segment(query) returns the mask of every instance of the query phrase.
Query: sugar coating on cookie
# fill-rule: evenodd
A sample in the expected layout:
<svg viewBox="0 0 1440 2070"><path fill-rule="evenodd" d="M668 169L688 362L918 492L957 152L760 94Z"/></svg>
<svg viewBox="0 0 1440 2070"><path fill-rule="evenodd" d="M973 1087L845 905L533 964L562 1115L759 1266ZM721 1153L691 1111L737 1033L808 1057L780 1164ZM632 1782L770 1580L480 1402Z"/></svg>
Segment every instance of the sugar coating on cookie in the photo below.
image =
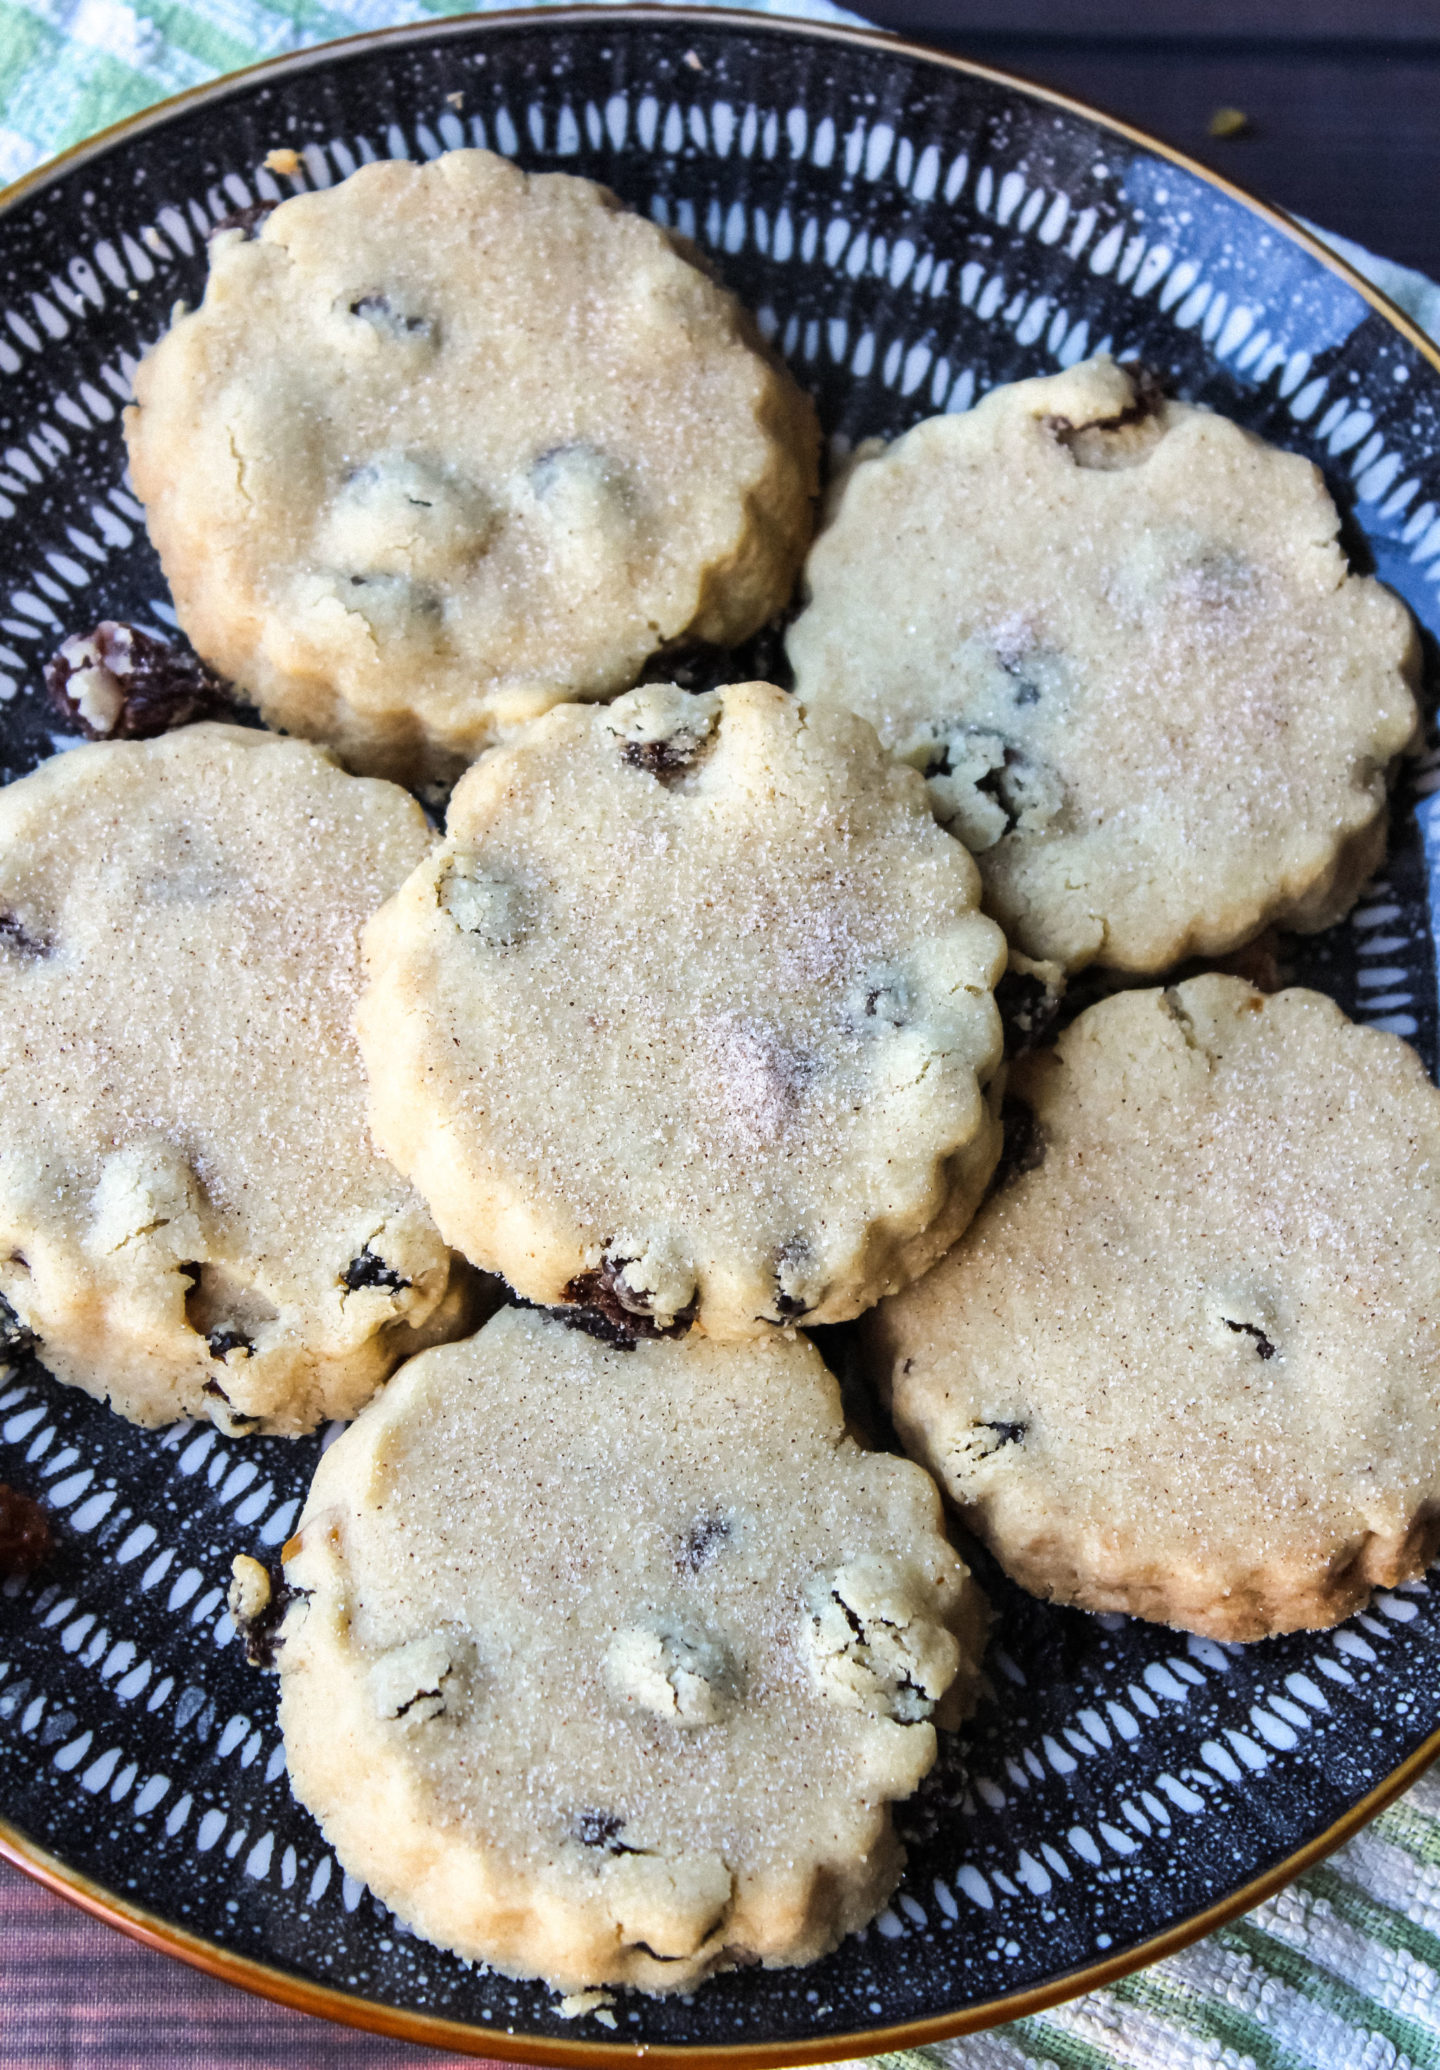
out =
<svg viewBox="0 0 1440 2070"><path fill-rule="evenodd" d="M491 153L463 149L424 165L395 161L368 165L334 188L286 200L251 237L236 229L213 239L206 297L141 361L127 423L132 473L185 630L203 658L251 693L272 725L335 745L350 767L409 780L456 773L500 731L566 698L608 695L633 683L647 655L681 637L729 644L747 637L788 598L810 532L818 437L812 405L766 351L742 308L661 231L590 182L564 175L527 176Z"/></svg>
<svg viewBox="0 0 1440 2070"><path fill-rule="evenodd" d="M1236 978L1208 975L1171 989L1124 993L1088 1010L1050 1050L1017 1061L1011 1083L1019 1104L996 1189L951 1255L867 1324L875 1365L907 1447L933 1470L1011 1574L1037 1595L1238 1640L1339 1621L1371 1594L1420 1574L1440 1544L1440 1095L1400 1038L1352 1024L1328 998L1300 988L1266 996Z"/></svg>
<svg viewBox="0 0 1440 2070"><path fill-rule="evenodd" d="M668 685L632 691L606 709L564 705L473 766L453 795L445 840L371 924L365 942L370 983L357 1016L376 1138L427 1199L447 1240L534 1301L608 1306L621 1326L745 1337L797 1321L851 1317L938 1257L971 1214L998 1152L999 1128L984 1092L1001 1048L992 990L1005 958L1000 930L975 911L978 883L970 858L933 823L917 773L887 761L865 722L833 708L808 712L772 685L753 683L695 696Z"/></svg>
<svg viewBox="0 0 1440 2070"><path fill-rule="evenodd" d="M469 1341L415 1358L322 1460L284 1567L288 1587L304 1592L281 1627L281 1717L291 1782L342 1861L421 1935L511 1975L540 1976L563 1989L622 1982L656 1993L686 1989L717 1968L810 1962L871 1917L894 1885L903 1860L888 1805L914 1790L936 1754L935 1718L954 1724L973 1702L987 1616L982 1598L944 1538L935 1486L909 1461L861 1451L846 1434L836 1383L803 1338L724 1347L698 1337L615 1349L537 1312L510 1308Z"/></svg>
<svg viewBox="0 0 1440 2070"><path fill-rule="evenodd" d="M1191 954L1222 954L1273 922L1308 931L1340 918L1383 853L1387 765L1414 734L1418 649L1408 612L1374 580L1347 575L1335 510L1317 469L1209 411L1157 398L1133 372L1100 358L1061 374L998 388L970 413L932 419L854 467L806 565L809 604L788 635L798 692L813 702L839 701L869 719L887 746L925 772L937 817L978 856L987 904L1020 949L1074 969L1091 962L1155 972Z"/></svg>
<svg viewBox="0 0 1440 2070"><path fill-rule="evenodd" d="M0 792L0 1293L52 1371L144 1425L206 1415L230 1433L307 1431L326 1418L351 1416L408 1351L466 1326L461 1281L422 1201L374 1149L366 1128L362 1069L350 1029L364 920L426 852L429 831L415 802L391 784L346 776L321 749L228 725L202 724L151 742L81 746Z"/></svg>

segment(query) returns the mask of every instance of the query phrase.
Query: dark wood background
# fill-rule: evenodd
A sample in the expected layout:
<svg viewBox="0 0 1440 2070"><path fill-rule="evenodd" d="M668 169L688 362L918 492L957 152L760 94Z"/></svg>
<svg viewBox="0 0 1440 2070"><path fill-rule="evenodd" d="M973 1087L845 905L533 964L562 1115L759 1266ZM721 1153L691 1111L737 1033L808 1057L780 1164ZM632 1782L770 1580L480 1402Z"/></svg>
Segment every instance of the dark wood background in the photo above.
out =
<svg viewBox="0 0 1440 2070"><path fill-rule="evenodd" d="M1122 0L846 0L872 19L906 36L1012 71L1074 95L1146 129L1261 195L1386 255L1440 277L1440 0ZM1208 136L1209 117L1218 107L1237 107L1250 118L1249 132L1226 142Z"/></svg>

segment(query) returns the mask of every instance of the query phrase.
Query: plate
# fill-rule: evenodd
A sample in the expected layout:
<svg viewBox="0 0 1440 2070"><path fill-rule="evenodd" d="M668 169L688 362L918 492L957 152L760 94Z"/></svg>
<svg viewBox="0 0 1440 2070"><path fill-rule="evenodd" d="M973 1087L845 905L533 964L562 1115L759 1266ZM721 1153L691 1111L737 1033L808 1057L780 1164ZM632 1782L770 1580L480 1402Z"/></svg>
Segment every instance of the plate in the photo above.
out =
<svg viewBox="0 0 1440 2070"><path fill-rule="evenodd" d="M880 35L717 12L617 8L459 20L383 33L276 62L136 119L12 190L0 216L0 751L9 778L61 747L39 691L39 665L64 632L106 616L174 623L125 475L119 416L136 360L178 299L200 299L205 233L220 216L304 185L328 185L368 159L480 143L531 166L597 176L639 210L697 240L816 397L832 450L968 404L994 382L1062 367L1097 349L1143 358L1182 396L1217 407L1324 468L1355 560L1396 586L1431 634L1440 629L1440 361L1418 333L1291 224L1129 130L1054 96ZM456 2049L541 2060L854 2057L1014 2017L1155 1957L1251 1903L1355 1827L1440 1747L1440 1596L1424 1583L1386 1595L1340 1630L1239 1648L1034 1603L976 1556L1001 1618L989 1659L994 1691L899 1820L911 1850L904 1883L874 1925L811 1970L735 1973L670 2002L619 1994L611 2028L561 2020L550 1991L472 1969L413 1938L339 1866L287 1788L271 1683L244 1667L223 1604L231 1553L284 1541L323 1441L227 1440L206 1426L142 1434L30 1366L0 1382L0 1477L40 1490L64 1523L54 1565L0 1597L0 1843L11 1857L118 1924L213 1970L312 2011ZM1437 1061L1436 966L1426 861L1433 754L1407 776L1387 865L1346 924L1299 946L1294 974ZM276 145L299 151L303 171L277 180L262 163Z"/></svg>

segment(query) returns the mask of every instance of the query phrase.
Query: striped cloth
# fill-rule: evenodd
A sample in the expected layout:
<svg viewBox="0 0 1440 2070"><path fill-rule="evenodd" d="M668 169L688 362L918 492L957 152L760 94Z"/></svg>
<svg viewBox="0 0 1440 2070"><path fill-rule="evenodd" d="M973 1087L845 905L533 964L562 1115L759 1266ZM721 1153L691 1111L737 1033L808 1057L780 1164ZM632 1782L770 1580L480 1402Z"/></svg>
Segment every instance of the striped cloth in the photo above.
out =
<svg viewBox="0 0 1440 2070"><path fill-rule="evenodd" d="M1045 2014L935 2048L876 2059L890 2070L1113 2070L1199 2070L1440 2070L1440 1779L1427 1778L1331 1860L1249 1915L1168 1962ZM177 1969L150 1979L155 1959L94 1936L96 1930L8 1880L0 1898L0 2070L119 2070L133 2062L168 2070L184 2065L393 2065L437 2059L388 2042L320 2030ZM11 179L70 144L164 96L260 59L364 28L460 11L443 0L0 0L0 181ZM1440 288L1347 245L1344 253L1440 336ZM828 0L750 0L764 11L854 21ZM124 2014L119 1978L147 1981L133 2008L136 2026Z"/></svg>
<svg viewBox="0 0 1440 2070"><path fill-rule="evenodd" d="M1433 2070L1440 2065L1440 1769L1435 1769L1335 1855L1260 1907L1169 1960L1043 2014L943 2046L875 2059L893 2070L1198 2070Z"/></svg>
<svg viewBox="0 0 1440 2070"><path fill-rule="evenodd" d="M517 0L134 0L0 0L0 182L12 180L45 158L162 98L266 58L371 28L466 12L492 12ZM757 11L852 23L861 18L823 0L731 0Z"/></svg>

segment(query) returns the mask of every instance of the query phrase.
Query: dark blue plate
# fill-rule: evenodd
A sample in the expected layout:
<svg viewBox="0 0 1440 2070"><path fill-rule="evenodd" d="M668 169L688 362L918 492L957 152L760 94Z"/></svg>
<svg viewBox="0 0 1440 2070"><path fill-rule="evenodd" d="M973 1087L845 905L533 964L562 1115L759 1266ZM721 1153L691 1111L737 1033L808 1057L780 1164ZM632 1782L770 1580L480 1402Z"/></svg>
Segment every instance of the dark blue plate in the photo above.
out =
<svg viewBox="0 0 1440 2070"><path fill-rule="evenodd" d="M616 9L460 20L390 32L280 61L136 119L12 190L0 213L0 733L9 777L61 746L40 692L39 665L63 632L108 615L172 623L164 585L125 480L119 414L137 354L203 286L205 231L237 206L340 177L368 158L481 143L535 167L596 176L638 209L697 238L815 394L833 448L968 404L993 383L1056 368L1102 348L1143 358L1175 389L1318 461L1346 518L1350 551L1404 594L1428 633L1440 627L1440 382L1434 350L1297 229L1122 127L1012 81L869 34L727 14ZM727 1975L686 2001L619 1997L612 2029L561 2021L549 1991L468 1968L413 1938L341 1869L287 1789L271 1684L243 1666L222 1597L232 1551L284 1540L321 1442L229 1441L205 1427L145 1435L30 1366L0 1385L0 1478L38 1489L64 1520L56 1563L0 1602L0 1848L106 1916L250 1986L335 2016L461 2049L545 2059L756 2053L761 2061L857 2055L1014 2016L1171 1948L1257 1898L1376 1809L1440 1744L1440 1600L1423 1584L1386 1596L1340 1631L1240 1649L1036 1604L980 1562L1000 1613L991 1696L900 1820L911 1845L906 1880L874 1926L810 1971ZM1386 869L1345 925L1297 947L1293 973L1437 1060L1436 968L1427 873L1429 758L1406 780ZM260 168L275 145L299 149L306 172L277 180Z"/></svg>

